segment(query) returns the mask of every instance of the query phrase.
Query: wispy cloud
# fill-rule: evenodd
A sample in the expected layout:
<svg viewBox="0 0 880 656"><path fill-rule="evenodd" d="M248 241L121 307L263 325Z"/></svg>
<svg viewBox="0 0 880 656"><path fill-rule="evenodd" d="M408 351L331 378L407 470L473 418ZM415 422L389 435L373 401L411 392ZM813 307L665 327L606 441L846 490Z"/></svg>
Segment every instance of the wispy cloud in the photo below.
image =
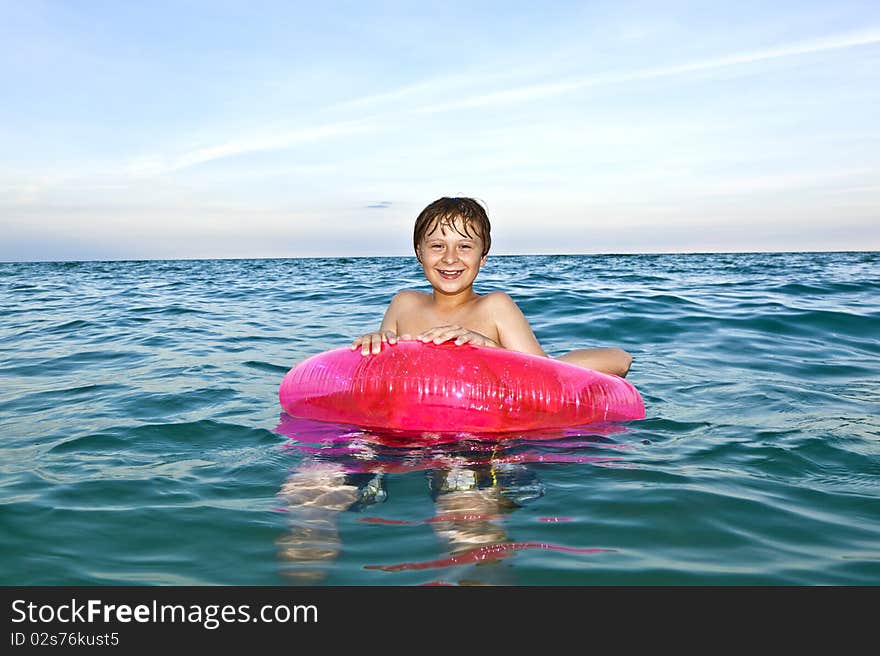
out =
<svg viewBox="0 0 880 656"><path fill-rule="evenodd" d="M433 98L439 95L461 92L466 89L484 87L488 84L500 83L523 76L520 71L505 68L488 71L467 71L444 75L438 75L396 88L347 100L330 106L327 110L361 110L367 107L386 105L390 103L400 104L405 107L425 98Z"/></svg>
<svg viewBox="0 0 880 656"><path fill-rule="evenodd" d="M331 106L329 110L340 110L361 109L365 107L400 101L413 97L431 93L439 87L447 87L456 85L461 82L461 78L445 78L424 80L387 91L364 96L341 102Z"/></svg>
<svg viewBox="0 0 880 656"><path fill-rule="evenodd" d="M633 79L660 77L704 71L789 57L816 54L829 51L861 46L880 44L880 27L847 34L829 36L824 38L759 50L734 54L682 65L633 73Z"/></svg>
<svg viewBox="0 0 880 656"><path fill-rule="evenodd" d="M310 127L292 131L271 134L253 135L247 138L225 142L220 144L191 150L171 156L155 155L139 157L129 163L125 170L129 177L153 177L177 171L213 161L246 154L287 149L301 144L375 130L376 126L367 120L354 120Z"/></svg>
<svg viewBox="0 0 880 656"><path fill-rule="evenodd" d="M389 201L380 201L380 202L372 204L365 206L369 209L382 209L390 207L393 203Z"/></svg>
<svg viewBox="0 0 880 656"><path fill-rule="evenodd" d="M854 47L880 44L880 28L873 28L852 33L838 35L765 49L736 53L673 66L595 75L509 89L473 96L449 103L421 107L414 110L419 113L433 113L494 105L500 105L537 100L600 85L624 83L697 73L762 62L783 58L809 55Z"/></svg>

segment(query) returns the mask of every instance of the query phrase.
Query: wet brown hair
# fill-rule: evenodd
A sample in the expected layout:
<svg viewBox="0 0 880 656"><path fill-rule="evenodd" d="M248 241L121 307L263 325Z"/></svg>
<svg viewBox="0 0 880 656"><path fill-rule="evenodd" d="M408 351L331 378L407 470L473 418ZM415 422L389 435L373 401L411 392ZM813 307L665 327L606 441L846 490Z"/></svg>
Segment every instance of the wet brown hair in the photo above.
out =
<svg viewBox="0 0 880 656"><path fill-rule="evenodd" d="M475 199L464 197L443 197L426 206L416 219L413 236L413 244L418 258L418 246L426 234L430 234L439 226L449 226L464 237L473 238L472 230L483 240L483 248L482 257L488 253L491 245L491 224L484 207ZM455 220L459 220L464 233L455 226Z"/></svg>

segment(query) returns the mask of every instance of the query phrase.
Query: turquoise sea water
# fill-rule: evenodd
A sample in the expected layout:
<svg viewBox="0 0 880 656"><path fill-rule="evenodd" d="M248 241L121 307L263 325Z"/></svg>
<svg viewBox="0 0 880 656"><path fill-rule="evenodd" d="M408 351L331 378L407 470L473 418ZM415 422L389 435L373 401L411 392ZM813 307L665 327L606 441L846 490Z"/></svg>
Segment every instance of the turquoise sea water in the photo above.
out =
<svg viewBox="0 0 880 656"><path fill-rule="evenodd" d="M727 584L880 584L880 253L858 253L492 257L477 282L478 291L505 290L518 302L548 353L592 346L621 346L636 358L628 378L644 396L648 418L615 428L424 447L381 446L353 427L288 422L277 404L277 385L294 362L376 327L394 290L426 287L414 258L389 258L0 264L0 583L9 585L244 584L400 585L477 583L531 585Z"/></svg>

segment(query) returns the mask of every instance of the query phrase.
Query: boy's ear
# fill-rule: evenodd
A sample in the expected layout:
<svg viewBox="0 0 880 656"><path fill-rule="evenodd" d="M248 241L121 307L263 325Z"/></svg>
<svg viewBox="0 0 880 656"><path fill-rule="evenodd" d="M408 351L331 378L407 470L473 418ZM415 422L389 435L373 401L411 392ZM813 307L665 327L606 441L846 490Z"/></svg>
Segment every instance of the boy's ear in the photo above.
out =
<svg viewBox="0 0 880 656"><path fill-rule="evenodd" d="M480 267L484 266L486 263L487 258L488 254L484 254L486 255L483 255L480 261Z"/></svg>
<svg viewBox="0 0 880 656"><path fill-rule="evenodd" d="M421 254L421 250L420 245L417 245L415 249L417 259L421 264L422 259Z"/></svg>

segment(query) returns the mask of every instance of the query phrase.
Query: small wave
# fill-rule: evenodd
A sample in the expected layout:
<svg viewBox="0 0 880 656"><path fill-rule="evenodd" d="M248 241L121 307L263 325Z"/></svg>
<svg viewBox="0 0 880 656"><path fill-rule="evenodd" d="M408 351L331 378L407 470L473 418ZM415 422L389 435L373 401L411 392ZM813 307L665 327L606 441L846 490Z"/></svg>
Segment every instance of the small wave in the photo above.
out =
<svg viewBox="0 0 880 656"><path fill-rule="evenodd" d="M99 400L103 400L130 389L127 385L94 383L68 387L58 387L48 390L18 394L8 401L0 402L0 410L7 410L11 413L26 411L43 411L61 405L68 406L75 404L93 403Z"/></svg>
<svg viewBox="0 0 880 656"><path fill-rule="evenodd" d="M247 367L272 373L284 374L289 370L289 366L283 366L261 361L246 361L242 364Z"/></svg>
<svg viewBox="0 0 880 656"><path fill-rule="evenodd" d="M131 447L131 440L114 435L102 433L97 433L76 437L62 441L49 449L48 453L55 454L101 452L117 453L120 451Z"/></svg>
<svg viewBox="0 0 880 656"><path fill-rule="evenodd" d="M65 373L91 367L102 366L108 366L124 368L140 361L147 356L143 353L132 351L100 350L102 351L84 351L72 354L47 358L18 358L21 363L6 367L0 367L0 373L27 376L35 376Z"/></svg>
<svg viewBox="0 0 880 656"><path fill-rule="evenodd" d="M182 306L140 306L138 307L130 308L128 312L141 315L167 315L171 316L194 315L207 315L212 313L194 308Z"/></svg>
<svg viewBox="0 0 880 656"><path fill-rule="evenodd" d="M44 335L63 335L75 333L80 334L101 327L100 323L79 319L70 320L54 326L44 327L39 332Z"/></svg>
<svg viewBox="0 0 880 656"><path fill-rule="evenodd" d="M118 401L117 405L131 416L136 417L167 417L212 407L218 407L237 397L238 393L236 389L225 387L205 387L199 389L174 392L151 392L137 391Z"/></svg>

